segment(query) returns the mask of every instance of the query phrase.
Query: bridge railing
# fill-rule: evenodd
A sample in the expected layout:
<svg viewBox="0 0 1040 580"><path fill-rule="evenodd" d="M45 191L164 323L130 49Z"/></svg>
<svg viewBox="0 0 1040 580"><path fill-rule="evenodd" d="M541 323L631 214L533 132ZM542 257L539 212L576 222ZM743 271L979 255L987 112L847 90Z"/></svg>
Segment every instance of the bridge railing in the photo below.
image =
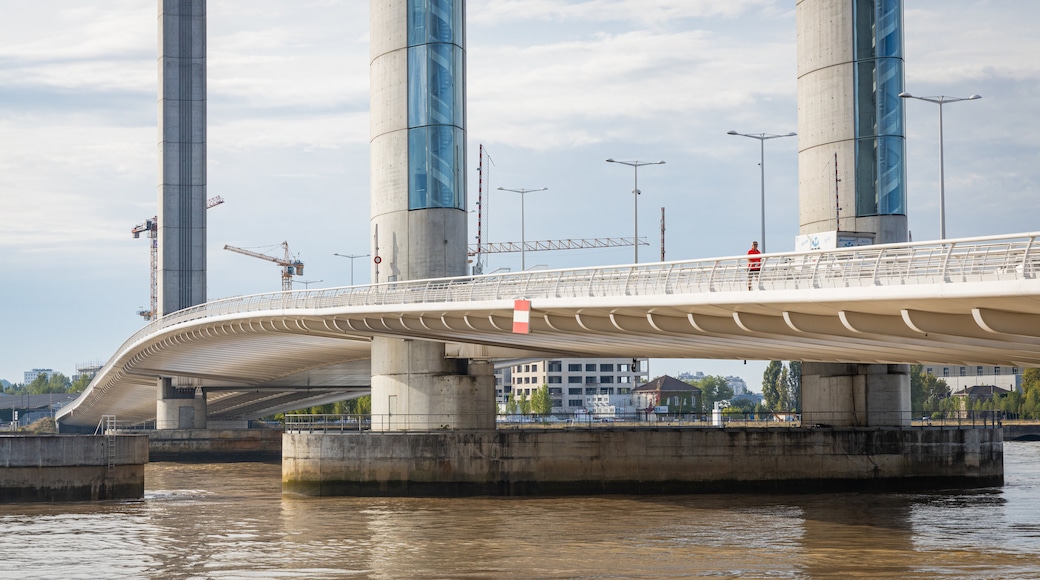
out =
<svg viewBox="0 0 1040 580"><path fill-rule="evenodd" d="M715 415L711 412L663 413L639 411L626 413L565 413L497 415L495 429L537 429L550 428L575 429L684 427L703 428L801 428L824 429L841 428L833 424L839 417L845 425L854 424L852 413L844 412L801 413L795 412L744 412L730 411ZM310 433L341 433L370 431L373 425L393 425L396 430L415 432L441 432L453 430L449 427L431 425L451 424L450 417L400 414L388 415L346 414L286 414L284 427L285 432ZM903 412L901 423L911 428L991 428L1002 424L1003 413L996 411L948 411L927 414Z"/></svg>
<svg viewBox="0 0 1040 580"><path fill-rule="evenodd" d="M749 285L759 291L937 284L1033 279L1040 268L1040 248L1035 242L1040 233L929 242L868 246L816 252L762 254L760 271L750 275L747 255L672 262L496 274L373 284L360 286L271 293L225 298L169 314L141 329L141 334L149 334L157 329L200 318L261 311L305 310L438 303L487 302L529 298L598 298L747 291Z"/></svg>

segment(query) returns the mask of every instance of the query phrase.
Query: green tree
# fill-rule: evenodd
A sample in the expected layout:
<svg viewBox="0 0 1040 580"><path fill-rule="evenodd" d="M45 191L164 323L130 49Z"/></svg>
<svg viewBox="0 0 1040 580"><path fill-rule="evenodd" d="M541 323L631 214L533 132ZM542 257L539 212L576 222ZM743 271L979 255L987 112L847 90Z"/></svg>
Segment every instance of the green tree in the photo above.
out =
<svg viewBox="0 0 1040 580"><path fill-rule="evenodd" d="M778 404L777 410L784 411L791 411L790 381L789 376L789 369L782 365L780 374L776 381L777 404Z"/></svg>
<svg viewBox="0 0 1040 580"><path fill-rule="evenodd" d="M801 409L801 388L802 366L801 361L790 361L788 365L788 378L787 382L789 406L791 410L797 411Z"/></svg>
<svg viewBox="0 0 1040 580"><path fill-rule="evenodd" d="M511 391L509 394L506 405L506 414L513 415L517 414L519 406L517 400L515 391Z"/></svg>
<svg viewBox="0 0 1040 580"><path fill-rule="evenodd" d="M91 380L91 378L84 374L80 374L71 384L69 388L69 392L74 393L78 393L84 391L89 384Z"/></svg>
<svg viewBox="0 0 1040 580"><path fill-rule="evenodd" d="M531 413L531 401L528 399L526 391L521 391L520 398L518 404L520 413L526 415Z"/></svg>
<svg viewBox="0 0 1040 580"><path fill-rule="evenodd" d="M531 409L534 414L548 414L552 412L552 399L549 392L549 388L547 384L544 384L538 388L532 396L531 403Z"/></svg>
<svg viewBox="0 0 1040 580"><path fill-rule="evenodd" d="M71 385L70 379L61 372L53 373L49 376L44 374L38 375L27 387L28 394L66 393Z"/></svg>
<svg viewBox="0 0 1040 580"><path fill-rule="evenodd" d="M950 389L946 381L931 374L925 373L922 364L911 365L910 373L911 399L911 409L913 413L918 414L936 410L938 402L950 396Z"/></svg>
<svg viewBox="0 0 1040 580"><path fill-rule="evenodd" d="M1036 368L1029 368L1024 370L1022 377L1021 384L1023 399L1021 403L1021 413L1023 418L1034 419L1040 418L1040 369Z"/></svg>
<svg viewBox="0 0 1040 580"><path fill-rule="evenodd" d="M763 375L762 390L766 407L770 409L776 410L780 401L780 394L778 390L778 380L780 376L783 365L780 361L774 360L770 361Z"/></svg>
<svg viewBox="0 0 1040 580"><path fill-rule="evenodd" d="M925 374L923 365L919 364L913 364L910 369L911 407L912 412L916 414L920 413L924 411L924 403L927 398L925 390Z"/></svg>
<svg viewBox="0 0 1040 580"><path fill-rule="evenodd" d="M701 410L706 412L712 410L715 402L732 398L734 392L724 377L716 375L714 376L708 376L691 384L701 389Z"/></svg>

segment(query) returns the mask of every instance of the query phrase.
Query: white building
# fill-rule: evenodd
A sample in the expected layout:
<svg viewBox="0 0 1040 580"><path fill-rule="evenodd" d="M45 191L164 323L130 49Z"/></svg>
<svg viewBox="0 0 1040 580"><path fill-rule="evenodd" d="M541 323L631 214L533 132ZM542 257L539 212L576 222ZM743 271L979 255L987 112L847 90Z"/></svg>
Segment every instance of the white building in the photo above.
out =
<svg viewBox="0 0 1040 580"><path fill-rule="evenodd" d="M35 368L30 371L24 371L24 384L27 385L31 383L36 380L38 376L43 375L49 380L49 379L54 373L53 369L41 369Z"/></svg>
<svg viewBox="0 0 1040 580"><path fill-rule="evenodd" d="M995 386L1008 390L1021 392L1022 367L993 366L979 365L972 366L964 365L952 365L928 364L923 367L924 372L942 379L946 382L952 391L957 391L974 386Z"/></svg>
<svg viewBox="0 0 1040 580"><path fill-rule="evenodd" d="M507 366L496 368L496 393L500 405L505 405L511 392L518 398L525 394L529 400L541 385L547 385L553 401L554 412L574 413L584 411L589 403L587 397L612 397L623 396L627 398L632 389L647 377L648 359L618 358L562 358L556 359L514 361ZM599 405L607 400L595 399Z"/></svg>

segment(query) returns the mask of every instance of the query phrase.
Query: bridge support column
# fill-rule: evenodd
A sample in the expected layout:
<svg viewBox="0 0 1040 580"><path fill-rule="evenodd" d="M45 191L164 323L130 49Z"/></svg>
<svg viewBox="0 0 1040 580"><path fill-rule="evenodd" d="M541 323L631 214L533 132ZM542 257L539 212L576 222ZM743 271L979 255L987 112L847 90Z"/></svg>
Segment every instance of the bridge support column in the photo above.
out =
<svg viewBox="0 0 1040 580"><path fill-rule="evenodd" d="M815 363L805 362L802 366L801 390L802 396L802 420L805 425L824 424L837 427L856 427L909 426L911 421L910 390L910 366L905 364L869 365L846 363Z"/></svg>
<svg viewBox="0 0 1040 580"><path fill-rule="evenodd" d="M486 361L471 361L445 358L444 344L425 341L375 338L372 347L372 431L425 431L445 429L494 429L496 412L493 365Z"/></svg>
<svg viewBox="0 0 1040 580"><path fill-rule="evenodd" d="M205 393L194 385L187 387L178 386L173 378L159 378L158 383L158 396L156 412L156 429L205 429L207 425L207 410Z"/></svg>

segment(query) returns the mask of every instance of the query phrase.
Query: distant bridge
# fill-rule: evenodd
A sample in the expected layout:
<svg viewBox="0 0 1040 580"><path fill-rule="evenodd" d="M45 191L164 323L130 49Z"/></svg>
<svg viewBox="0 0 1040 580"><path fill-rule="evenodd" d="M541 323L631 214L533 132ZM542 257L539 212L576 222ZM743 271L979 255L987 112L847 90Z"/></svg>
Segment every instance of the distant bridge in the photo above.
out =
<svg viewBox="0 0 1040 580"><path fill-rule="evenodd" d="M871 363L944 363L965 365L1040 366L1040 261L1039 232L957 240L871 246L807 253L763 254L761 272L750 280L746 255L663 263L524 272L254 295L218 300L163 316L131 336L105 365L80 398L57 414L60 422L76 425L95 425L102 414L115 414L122 420L145 421L155 417L157 377L179 377L207 388L209 418L250 418L343 398L344 390L368 388L370 380L370 338L380 336L446 342L450 356L472 359L583 356L612 356L823 361ZM515 299L531 299L531 334L513 334L512 322Z"/></svg>

